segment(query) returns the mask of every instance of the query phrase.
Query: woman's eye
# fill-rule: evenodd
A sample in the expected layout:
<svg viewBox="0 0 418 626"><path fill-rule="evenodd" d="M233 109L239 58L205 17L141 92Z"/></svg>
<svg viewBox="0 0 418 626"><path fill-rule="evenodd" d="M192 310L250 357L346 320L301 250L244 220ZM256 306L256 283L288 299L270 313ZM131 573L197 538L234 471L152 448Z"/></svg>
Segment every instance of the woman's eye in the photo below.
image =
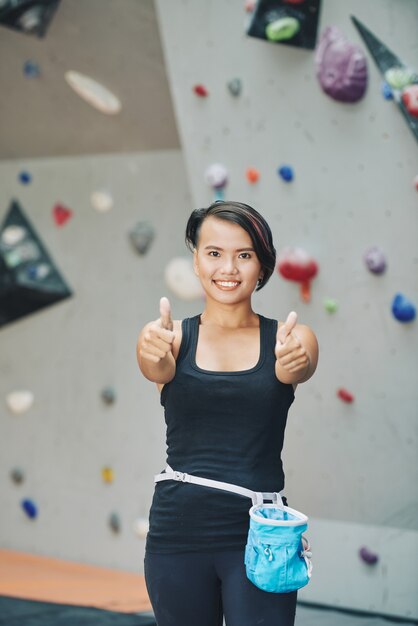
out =
<svg viewBox="0 0 418 626"><path fill-rule="evenodd" d="M217 251L213 250L209 252L209 256L214 255L212 254L217 255L219 254Z"/></svg>
<svg viewBox="0 0 418 626"><path fill-rule="evenodd" d="M245 253L241 253L241 255L245 255L245 258L251 258L251 257L250 253L244 252Z"/></svg>

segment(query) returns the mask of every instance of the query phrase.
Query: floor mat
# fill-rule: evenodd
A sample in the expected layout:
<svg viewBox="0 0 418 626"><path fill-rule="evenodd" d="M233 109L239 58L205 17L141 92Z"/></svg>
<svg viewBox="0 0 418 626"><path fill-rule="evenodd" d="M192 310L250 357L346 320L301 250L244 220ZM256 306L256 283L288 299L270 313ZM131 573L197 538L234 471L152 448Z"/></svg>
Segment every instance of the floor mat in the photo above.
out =
<svg viewBox="0 0 418 626"><path fill-rule="evenodd" d="M0 596L0 626L7 626L125 626L156 626L155 618L149 616L115 612L94 608L43 602Z"/></svg>

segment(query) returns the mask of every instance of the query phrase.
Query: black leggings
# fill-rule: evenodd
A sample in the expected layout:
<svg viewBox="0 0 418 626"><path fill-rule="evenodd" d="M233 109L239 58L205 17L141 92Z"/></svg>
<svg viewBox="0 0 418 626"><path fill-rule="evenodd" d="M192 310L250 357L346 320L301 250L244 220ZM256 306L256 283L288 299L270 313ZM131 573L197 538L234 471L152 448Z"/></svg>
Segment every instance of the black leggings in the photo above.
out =
<svg viewBox="0 0 418 626"><path fill-rule="evenodd" d="M247 579L245 571L243 550L209 553L153 554L146 552L144 561L146 585L158 626L223 626L223 615L227 626L294 626L297 595L297 591L280 594L262 591Z"/></svg>

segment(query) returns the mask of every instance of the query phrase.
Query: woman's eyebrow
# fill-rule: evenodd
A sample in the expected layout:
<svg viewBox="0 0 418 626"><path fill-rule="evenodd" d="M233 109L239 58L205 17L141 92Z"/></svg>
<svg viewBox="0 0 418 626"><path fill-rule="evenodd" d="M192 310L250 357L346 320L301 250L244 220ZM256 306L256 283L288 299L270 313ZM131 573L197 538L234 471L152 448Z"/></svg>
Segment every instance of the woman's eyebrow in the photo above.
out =
<svg viewBox="0 0 418 626"><path fill-rule="evenodd" d="M254 252L254 248L250 247L246 247L244 248L236 249L235 252L252 251ZM220 247L213 245L209 245L204 248L205 249L214 249L219 251L223 251L224 250Z"/></svg>

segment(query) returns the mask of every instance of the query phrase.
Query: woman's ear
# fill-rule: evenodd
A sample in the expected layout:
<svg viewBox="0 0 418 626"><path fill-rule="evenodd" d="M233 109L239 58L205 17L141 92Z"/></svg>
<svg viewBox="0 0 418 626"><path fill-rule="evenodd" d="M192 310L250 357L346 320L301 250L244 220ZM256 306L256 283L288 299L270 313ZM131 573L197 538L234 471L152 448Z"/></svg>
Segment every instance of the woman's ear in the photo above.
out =
<svg viewBox="0 0 418 626"><path fill-rule="evenodd" d="M193 253L193 266L196 276L199 276L199 271L197 257L197 253L196 248Z"/></svg>

